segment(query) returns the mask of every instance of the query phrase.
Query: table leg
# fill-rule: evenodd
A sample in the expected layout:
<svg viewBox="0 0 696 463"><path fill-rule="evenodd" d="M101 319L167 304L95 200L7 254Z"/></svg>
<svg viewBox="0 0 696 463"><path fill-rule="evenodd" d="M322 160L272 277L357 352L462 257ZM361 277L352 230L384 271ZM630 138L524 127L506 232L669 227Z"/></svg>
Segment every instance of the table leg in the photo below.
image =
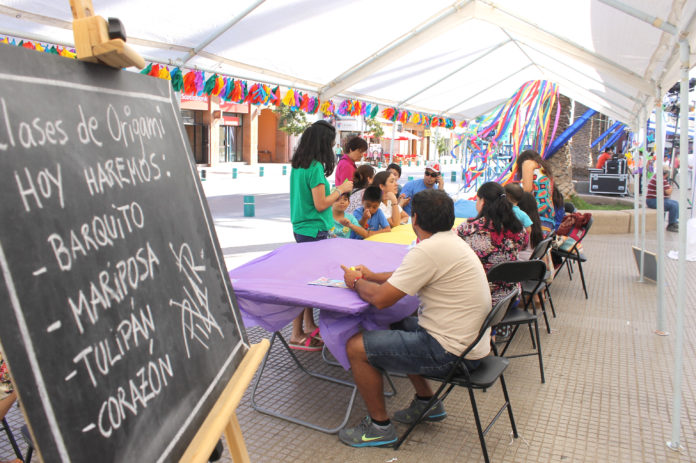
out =
<svg viewBox="0 0 696 463"><path fill-rule="evenodd" d="M263 360L253 387L251 397L251 407L262 413L282 419L319 431L331 434L337 433L347 424L357 393L357 388L354 383L319 373L308 370L301 363L295 354L289 347L286 341L280 332L274 332L270 342L270 346ZM276 339L280 340L285 349L290 355L299 369L307 375L347 387L352 388L351 396L347 405L346 412L342 421L337 427L333 428L322 427L304 420L280 413L261 406L256 403L256 393L268 359L274 343Z"/></svg>

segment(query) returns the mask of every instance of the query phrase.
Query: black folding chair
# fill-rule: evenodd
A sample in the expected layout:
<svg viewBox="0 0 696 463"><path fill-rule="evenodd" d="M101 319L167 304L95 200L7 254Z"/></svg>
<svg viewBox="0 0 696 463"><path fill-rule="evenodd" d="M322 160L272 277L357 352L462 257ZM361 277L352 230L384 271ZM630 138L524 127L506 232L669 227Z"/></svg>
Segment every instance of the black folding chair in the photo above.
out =
<svg viewBox="0 0 696 463"><path fill-rule="evenodd" d="M523 308L511 307L498 325L503 326L513 326L513 330L500 355L509 358L514 358L538 355L541 380L545 384L545 379L536 307L533 303L533 295L527 298L521 297ZM487 276L489 281L501 281L511 283L520 283L528 281L535 282L535 286L530 290L528 294L536 294L544 281L546 270L545 262L538 260L532 261L511 261L498 264L489 269ZM533 352L513 355L505 355L519 327L526 324L528 326L532 343ZM531 313L526 310L531 304L532 309Z"/></svg>
<svg viewBox="0 0 696 463"><path fill-rule="evenodd" d="M572 280L571 274L572 270L571 266L573 261L577 263L583 287L585 298L588 299L588 295L584 273L582 267L582 263L588 261L585 255L579 251L578 247L590 229L593 223L593 218L591 217L584 226L579 228L577 233L574 233L577 237L576 241L569 250L565 251L558 249L553 249L551 254L554 254L563 260L556 270L555 275L557 275L564 265L567 266L569 278Z"/></svg>
<svg viewBox="0 0 696 463"><path fill-rule="evenodd" d="M513 291L498 303L490 312L482 325L476 338L460 356L457 363L445 377L426 376L427 379L438 381L442 383L431 400L417 419L410 426L395 445L395 449L398 449L415 427L422 419L430 408L439 400L444 400L456 385L468 388L469 395L485 462L490 462L485 441L485 436L492 426L507 408L514 437L518 437L517 431L503 374L509 363L509 360L498 355L496 346L492 343L493 354L481 359L479 367L470 372L465 368L464 360L467 354L472 350L491 327L497 325L503 317L511 303L517 298L519 292ZM483 431L475 399L474 389L489 389L499 378L500 380L505 402L491 421Z"/></svg>
<svg viewBox="0 0 696 463"><path fill-rule="evenodd" d="M544 295L548 298L554 319L556 316L555 308L550 291L550 283L546 282L551 275L552 269L547 268L546 273L544 277L544 281L539 286L537 281L532 280L522 282L522 295L532 297L539 295L540 305L541 305L548 333L551 332L545 308ZM529 260L542 260L550 248L556 234L553 234L538 243L531 255Z"/></svg>

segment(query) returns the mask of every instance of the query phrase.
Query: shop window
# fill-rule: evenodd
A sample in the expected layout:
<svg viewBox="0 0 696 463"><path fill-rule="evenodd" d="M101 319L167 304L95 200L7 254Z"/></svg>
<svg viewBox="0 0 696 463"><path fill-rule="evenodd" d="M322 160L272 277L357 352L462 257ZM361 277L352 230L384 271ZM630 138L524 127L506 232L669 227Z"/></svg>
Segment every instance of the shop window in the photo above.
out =
<svg viewBox="0 0 696 463"><path fill-rule="evenodd" d="M243 160L242 153L242 127L238 126L220 126L219 162L240 162Z"/></svg>
<svg viewBox="0 0 696 463"><path fill-rule="evenodd" d="M209 138L208 133L209 127L203 122L203 111L186 110L182 110L181 113L185 129L188 136L195 161L198 164L209 164L208 155Z"/></svg>

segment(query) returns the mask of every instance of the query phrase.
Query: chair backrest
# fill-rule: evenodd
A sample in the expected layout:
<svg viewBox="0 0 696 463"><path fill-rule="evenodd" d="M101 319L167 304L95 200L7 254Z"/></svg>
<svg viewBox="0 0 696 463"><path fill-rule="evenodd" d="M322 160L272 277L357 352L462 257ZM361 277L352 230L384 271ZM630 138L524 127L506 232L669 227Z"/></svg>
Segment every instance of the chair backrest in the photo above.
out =
<svg viewBox="0 0 696 463"><path fill-rule="evenodd" d="M503 319L513 301L515 301L519 294L519 290L516 288L497 303L488 314L483 323L476 338L460 356L460 359L465 358L468 353L477 345L488 329L492 326L498 325Z"/></svg>
<svg viewBox="0 0 696 463"><path fill-rule="evenodd" d="M572 237L576 242L571 251L577 247L578 243L580 243L584 238L589 231L593 223L593 218L591 215L589 219L582 227L576 227L572 229L568 236Z"/></svg>
<svg viewBox="0 0 696 463"><path fill-rule="evenodd" d="M546 271L546 264L540 260L532 260L528 261L514 261L499 263L490 268L487 274L488 282L499 281L510 283L516 283L524 281L535 280L539 281L544 279Z"/></svg>
<svg viewBox="0 0 696 463"><path fill-rule="evenodd" d="M531 255L529 260L538 260L542 258L547 253L549 248L551 245L553 240L553 236L549 236L538 243Z"/></svg>

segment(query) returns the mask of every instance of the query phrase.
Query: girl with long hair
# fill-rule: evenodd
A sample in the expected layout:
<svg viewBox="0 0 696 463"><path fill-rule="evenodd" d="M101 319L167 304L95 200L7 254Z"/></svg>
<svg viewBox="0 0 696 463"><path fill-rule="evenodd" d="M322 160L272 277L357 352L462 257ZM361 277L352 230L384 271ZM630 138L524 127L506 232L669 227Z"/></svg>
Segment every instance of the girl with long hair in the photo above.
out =
<svg viewBox="0 0 696 463"><path fill-rule="evenodd" d="M335 165L335 158L332 147L336 129L326 121L320 120L309 126L303 133L293 158L290 179L290 213L294 236L297 243L322 240L328 238L328 232L333 226L333 217L331 206L344 193L351 192L354 182L346 181L331 191L326 177L332 175ZM319 330L314 320L312 309L307 307L294 321L289 346L294 349L313 351L321 350L323 343L318 336Z"/></svg>
<svg viewBox="0 0 696 463"><path fill-rule="evenodd" d="M528 242L528 236L522 225L513 212L511 203L507 200L505 191L501 185L495 182L486 182L478 189L476 207L478 214L475 218L460 225L457 229L457 234L467 242L480 259L486 272L493 266L499 263L518 260L519 250L527 248ZM493 306L515 288L514 284L499 282L489 282L493 302Z"/></svg>
<svg viewBox="0 0 696 463"><path fill-rule="evenodd" d="M346 212L353 213L358 208L362 206L362 201L365 188L370 185L375 175L375 168L367 164L363 164L356 169L353 175L353 182L352 180L353 190L350 199L350 204Z"/></svg>
<svg viewBox="0 0 696 463"><path fill-rule="evenodd" d="M408 221L409 216L402 209L404 203L407 202L406 198L397 199L397 185L396 178L390 170L385 170L376 174L371 184L373 186L378 186L382 192L381 201L379 209L383 212L391 227L395 227Z"/></svg>
<svg viewBox="0 0 696 463"><path fill-rule="evenodd" d="M555 212L552 197L554 187L552 171L549 166L536 151L530 150L525 150L518 157L516 161L517 178L521 180L523 190L533 194L537 203L537 208L542 226L542 230L545 235L554 230L554 220Z"/></svg>

